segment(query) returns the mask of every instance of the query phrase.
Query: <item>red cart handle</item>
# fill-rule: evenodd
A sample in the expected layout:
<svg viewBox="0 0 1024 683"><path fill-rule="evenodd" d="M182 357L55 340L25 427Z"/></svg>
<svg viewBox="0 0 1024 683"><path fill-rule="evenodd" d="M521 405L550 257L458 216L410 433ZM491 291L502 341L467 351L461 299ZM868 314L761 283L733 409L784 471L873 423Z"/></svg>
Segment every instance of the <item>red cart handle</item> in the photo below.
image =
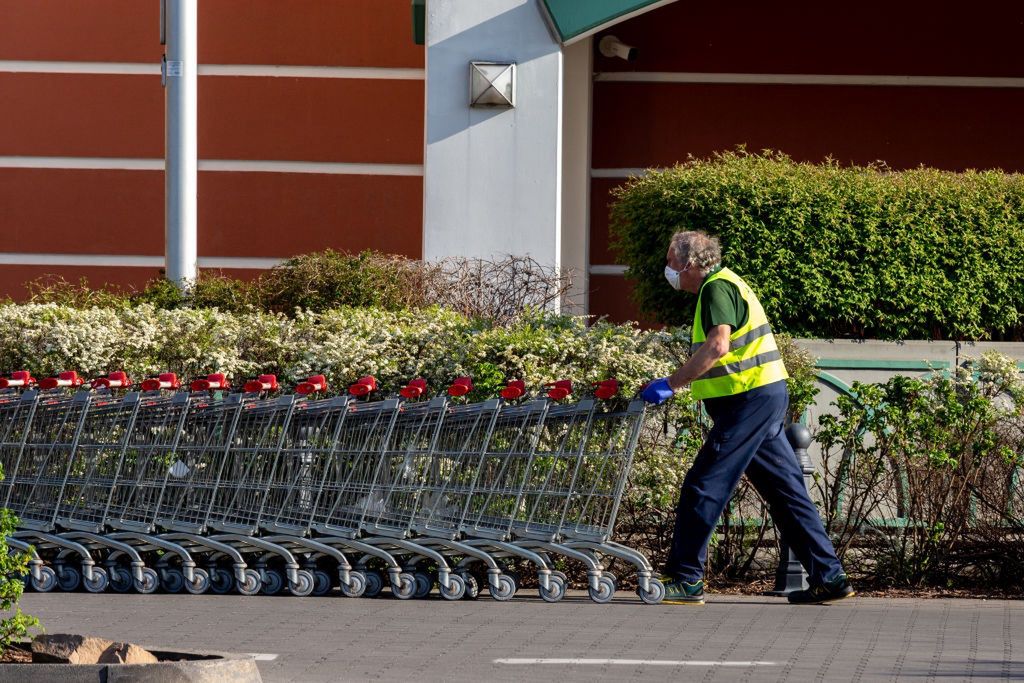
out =
<svg viewBox="0 0 1024 683"><path fill-rule="evenodd" d="M132 386L132 381L128 377L124 371L113 371L106 377L97 378L92 381L91 385L93 389L106 388L126 388Z"/></svg>
<svg viewBox="0 0 1024 683"><path fill-rule="evenodd" d="M559 401L564 399L572 393L573 388L571 380L559 380L543 385L546 387L550 387L547 396L553 400Z"/></svg>
<svg viewBox="0 0 1024 683"><path fill-rule="evenodd" d="M10 378L0 378L0 389L16 387L27 387L36 384L36 380L32 378L29 371L18 371L12 372Z"/></svg>
<svg viewBox="0 0 1024 683"><path fill-rule="evenodd" d="M417 378L412 380L404 387L399 391L400 395L407 399L414 399L419 397L426 393L427 387L425 379L421 378Z"/></svg>
<svg viewBox="0 0 1024 683"><path fill-rule="evenodd" d="M608 379L593 384L595 388L594 394L597 399L608 400L615 396L619 392L620 386L616 379Z"/></svg>
<svg viewBox="0 0 1024 683"><path fill-rule="evenodd" d="M245 393L260 393L266 391L276 391L279 387L276 375L272 374L262 374L257 379L248 381L244 386Z"/></svg>
<svg viewBox="0 0 1024 683"><path fill-rule="evenodd" d="M454 397L463 396L469 393L473 390L473 385L471 377L467 376L463 376L455 379L448 389L448 394Z"/></svg>
<svg viewBox="0 0 1024 683"><path fill-rule="evenodd" d="M180 382L175 373L162 373L156 378L149 378L143 381L141 385L142 390L146 392L156 391L162 389L176 389L180 388Z"/></svg>
<svg viewBox="0 0 1024 683"><path fill-rule="evenodd" d="M525 393L525 382L521 380L513 380L508 382L507 386L500 392L501 397L506 400L513 400L522 397Z"/></svg>
<svg viewBox="0 0 1024 683"><path fill-rule="evenodd" d="M204 379L200 379L194 380L191 384L191 390L197 392L221 389L227 389L231 386L224 373L214 373L209 375Z"/></svg>
<svg viewBox="0 0 1024 683"><path fill-rule="evenodd" d="M59 373L57 377L46 378L40 381L39 385L41 389L48 390L59 387L79 387L83 385L84 381L76 371L67 371Z"/></svg>
<svg viewBox="0 0 1024 683"><path fill-rule="evenodd" d="M327 382L324 375L315 375L307 378L307 380L298 384L295 389L296 393L303 395L307 395L326 391L327 387Z"/></svg>
<svg viewBox="0 0 1024 683"><path fill-rule="evenodd" d="M365 396L377 389L377 381L372 375L368 375L359 378L355 383L349 386L349 393L354 396Z"/></svg>

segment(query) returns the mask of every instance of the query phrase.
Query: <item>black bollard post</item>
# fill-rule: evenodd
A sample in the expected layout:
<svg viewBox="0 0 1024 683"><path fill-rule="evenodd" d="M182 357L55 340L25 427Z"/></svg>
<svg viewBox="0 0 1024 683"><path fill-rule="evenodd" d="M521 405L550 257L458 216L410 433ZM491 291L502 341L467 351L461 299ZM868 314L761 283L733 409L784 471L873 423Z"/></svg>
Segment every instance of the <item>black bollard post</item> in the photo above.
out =
<svg viewBox="0 0 1024 683"><path fill-rule="evenodd" d="M780 539L780 560L776 570L774 589L766 594L783 597L794 591L807 589L809 586L805 570L793 552L784 541ZM786 430L786 435L796 455L804 476L805 483L809 492L814 469L807 450L812 440L809 430L803 425L799 423L793 423Z"/></svg>

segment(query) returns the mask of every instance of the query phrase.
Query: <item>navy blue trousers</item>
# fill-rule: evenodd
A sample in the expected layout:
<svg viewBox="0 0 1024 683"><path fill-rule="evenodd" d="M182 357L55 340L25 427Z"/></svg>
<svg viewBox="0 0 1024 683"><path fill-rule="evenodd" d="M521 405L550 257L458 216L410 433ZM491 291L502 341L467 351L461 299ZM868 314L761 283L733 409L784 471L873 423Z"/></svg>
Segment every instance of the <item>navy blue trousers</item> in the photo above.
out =
<svg viewBox="0 0 1024 683"><path fill-rule="evenodd" d="M843 571L816 509L808 494L799 463L783 429L789 398L784 380L733 396L704 400L705 409L714 423L709 435L684 480L677 508L672 547L665 569L666 575L692 583L703 577L709 539L744 472L768 505L776 527L807 571L812 584L820 584Z"/></svg>

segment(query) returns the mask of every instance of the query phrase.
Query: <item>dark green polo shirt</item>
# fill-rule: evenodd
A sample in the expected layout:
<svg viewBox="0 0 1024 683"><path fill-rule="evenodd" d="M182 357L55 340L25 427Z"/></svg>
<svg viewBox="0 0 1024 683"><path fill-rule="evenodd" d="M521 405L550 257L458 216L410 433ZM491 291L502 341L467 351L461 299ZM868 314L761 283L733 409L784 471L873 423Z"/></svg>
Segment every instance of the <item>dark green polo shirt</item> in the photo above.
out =
<svg viewBox="0 0 1024 683"><path fill-rule="evenodd" d="M706 336L712 327L725 324L730 326L733 332L744 325L748 319L748 306L741 296L738 288L728 280L718 279L702 287L700 296L701 310L701 322ZM721 264L708 272L706 278L722 269Z"/></svg>

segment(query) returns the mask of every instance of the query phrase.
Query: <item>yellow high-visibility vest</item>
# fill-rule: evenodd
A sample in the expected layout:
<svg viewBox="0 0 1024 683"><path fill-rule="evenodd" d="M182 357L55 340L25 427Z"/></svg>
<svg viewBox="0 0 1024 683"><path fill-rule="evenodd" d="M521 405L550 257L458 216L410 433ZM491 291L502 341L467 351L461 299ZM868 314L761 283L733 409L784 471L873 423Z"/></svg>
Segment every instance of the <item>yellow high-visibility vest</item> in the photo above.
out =
<svg viewBox="0 0 1024 683"><path fill-rule="evenodd" d="M714 398L734 395L788 378L788 374L764 311L753 291L738 275L725 267L707 278L701 287L697 302L692 334L691 353L695 352L706 340L701 318L701 294L708 283L720 279L727 280L737 287L748 308L748 319L745 325L733 331L730 337L730 349L703 375L691 383L691 395L696 399Z"/></svg>

